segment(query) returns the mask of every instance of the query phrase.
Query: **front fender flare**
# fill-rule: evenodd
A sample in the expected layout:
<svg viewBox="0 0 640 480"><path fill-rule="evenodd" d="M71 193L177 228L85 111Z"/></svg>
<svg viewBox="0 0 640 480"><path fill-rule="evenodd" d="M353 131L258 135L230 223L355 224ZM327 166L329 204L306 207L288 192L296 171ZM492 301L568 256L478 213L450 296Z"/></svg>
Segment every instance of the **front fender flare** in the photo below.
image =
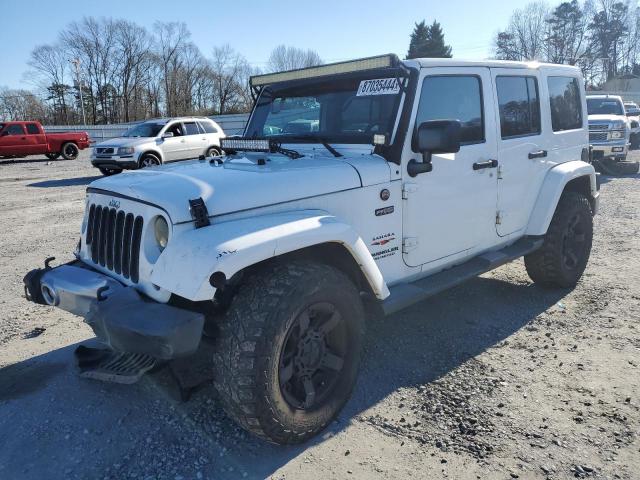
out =
<svg viewBox="0 0 640 480"><path fill-rule="evenodd" d="M195 301L212 300L215 290L208 280L213 272L222 272L228 278L245 268L271 258L300 249L326 243L339 243L347 249L357 263L376 297L382 300L390 294L382 275L365 244L351 226L326 212L318 210L306 210L287 213L280 213L218 223L207 227L186 231L170 241L155 265L150 280L156 285L182 297Z"/></svg>
<svg viewBox="0 0 640 480"><path fill-rule="evenodd" d="M590 180L590 193L594 201L598 196L596 181L595 169L591 164L581 161L570 161L558 165L549 170L545 178L540 190L526 229L526 235L544 235L547 231L558 203L566 185L571 181L580 177L588 176Z"/></svg>

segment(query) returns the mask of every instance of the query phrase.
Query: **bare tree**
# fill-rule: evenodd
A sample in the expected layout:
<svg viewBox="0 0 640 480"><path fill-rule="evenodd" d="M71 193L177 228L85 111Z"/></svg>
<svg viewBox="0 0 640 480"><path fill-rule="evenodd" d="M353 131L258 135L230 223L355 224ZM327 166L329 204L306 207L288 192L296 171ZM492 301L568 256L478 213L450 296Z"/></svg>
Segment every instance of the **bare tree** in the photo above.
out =
<svg viewBox="0 0 640 480"><path fill-rule="evenodd" d="M280 45L272 50L268 60L267 67L269 71L283 71L309 67L323 64L324 63L317 52L311 49L305 50L290 46Z"/></svg>
<svg viewBox="0 0 640 480"><path fill-rule="evenodd" d="M247 60L226 44L220 47L215 47L213 51L213 57L211 61L211 65L214 79L214 97L217 102L216 109L218 113L228 113L246 109L248 78L250 74L250 69Z"/></svg>
<svg viewBox="0 0 640 480"><path fill-rule="evenodd" d="M518 9L514 11L505 30L498 33L495 40L495 52L497 58L511 60L538 60L544 58L545 52L544 46L547 35L547 25L546 21L549 11L547 4L540 1L527 4L523 9Z"/></svg>

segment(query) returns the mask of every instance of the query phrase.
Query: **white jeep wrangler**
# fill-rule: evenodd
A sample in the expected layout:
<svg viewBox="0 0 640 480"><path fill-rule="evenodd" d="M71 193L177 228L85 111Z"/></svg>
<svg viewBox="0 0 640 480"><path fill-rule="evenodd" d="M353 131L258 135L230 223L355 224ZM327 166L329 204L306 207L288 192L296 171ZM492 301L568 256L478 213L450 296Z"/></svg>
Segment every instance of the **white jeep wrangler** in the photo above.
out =
<svg viewBox="0 0 640 480"><path fill-rule="evenodd" d="M227 413L249 431L274 443L301 443L322 430L346 403L356 379L365 326L365 305L390 314L470 278L523 256L531 280L547 287L571 288L580 279L589 257L599 193L594 169L590 163L585 95L580 70L568 66L504 62L469 62L447 59L399 60L394 54L254 77L250 80L256 99L244 136L221 141L227 156L156 167L95 181L87 188L86 210L74 263L34 270L25 277L26 298L84 316L106 348L101 354L79 355L84 376L131 382L157 361L185 358L212 341L215 384Z"/></svg>

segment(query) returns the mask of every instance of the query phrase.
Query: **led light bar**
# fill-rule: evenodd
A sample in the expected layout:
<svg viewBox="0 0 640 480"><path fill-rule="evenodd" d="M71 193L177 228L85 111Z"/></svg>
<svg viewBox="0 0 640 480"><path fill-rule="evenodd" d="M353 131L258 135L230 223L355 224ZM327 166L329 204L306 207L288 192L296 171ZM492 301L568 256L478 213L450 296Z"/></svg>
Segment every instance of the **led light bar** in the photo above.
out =
<svg viewBox="0 0 640 480"><path fill-rule="evenodd" d="M280 82L310 78L330 75L341 74L373 69L393 67L398 65L399 61L398 57L394 54L382 55L355 60L328 64L307 68L267 74L254 76L250 77L250 83L252 87L257 87Z"/></svg>
<svg viewBox="0 0 640 480"><path fill-rule="evenodd" d="M224 138L220 140L222 150L229 151L241 151L264 152L270 152L270 143L268 139L253 139L231 138Z"/></svg>

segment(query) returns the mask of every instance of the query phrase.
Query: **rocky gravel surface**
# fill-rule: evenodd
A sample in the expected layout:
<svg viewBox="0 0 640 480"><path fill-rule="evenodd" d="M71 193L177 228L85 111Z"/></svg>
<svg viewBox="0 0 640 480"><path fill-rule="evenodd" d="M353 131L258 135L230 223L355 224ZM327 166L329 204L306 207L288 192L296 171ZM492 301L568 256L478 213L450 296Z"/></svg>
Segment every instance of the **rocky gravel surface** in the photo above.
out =
<svg viewBox="0 0 640 480"><path fill-rule="evenodd" d="M135 386L108 384L78 378L73 367L73 349L92 334L79 318L51 308L28 303L23 297L21 279L26 271L40 265L45 257L55 255L66 262L77 240L87 184L98 175L83 154L78 160L52 162L39 158L0 162L0 479L118 479L353 478L558 479L585 478L634 480L640 478L640 214L640 175L621 178L604 177L600 215L596 216L593 255L583 279L575 290L547 291L531 284L519 260L386 319L370 319L362 371L352 399L338 418L321 436L302 446L282 447L265 444L236 427L221 411L210 384L200 387L187 402L181 402L174 379L165 369L147 375Z"/></svg>

